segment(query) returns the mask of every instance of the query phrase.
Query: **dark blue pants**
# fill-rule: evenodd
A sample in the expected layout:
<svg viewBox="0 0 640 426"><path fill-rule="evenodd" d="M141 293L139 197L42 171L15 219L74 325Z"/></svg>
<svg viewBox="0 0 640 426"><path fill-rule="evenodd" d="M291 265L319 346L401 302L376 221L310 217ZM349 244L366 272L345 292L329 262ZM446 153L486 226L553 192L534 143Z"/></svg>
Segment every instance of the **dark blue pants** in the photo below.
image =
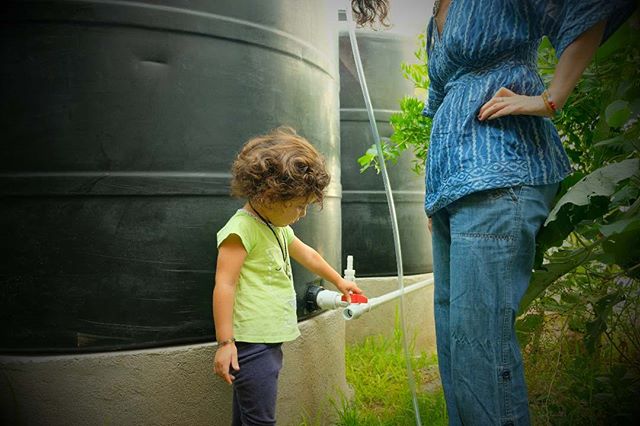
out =
<svg viewBox="0 0 640 426"><path fill-rule="evenodd" d="M231 372L235 377L233 384L233 426L276 425L276 417L277 383L283 357L280 343L270 344L237 342L239 370Z"/></svg>

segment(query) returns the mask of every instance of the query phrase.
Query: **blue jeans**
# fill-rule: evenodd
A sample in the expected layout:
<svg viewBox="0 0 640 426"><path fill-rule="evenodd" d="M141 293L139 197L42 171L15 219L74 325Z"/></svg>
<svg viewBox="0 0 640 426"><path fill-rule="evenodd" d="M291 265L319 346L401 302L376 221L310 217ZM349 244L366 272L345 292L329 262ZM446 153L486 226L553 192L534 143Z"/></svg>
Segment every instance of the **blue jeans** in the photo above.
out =
<svg viewBox="0 0 640 426"><path fill-rule="evenodd" d="M276 424L276 413L277 385L279 373L282 367L283 356L281 347L281 343L272 344L237 342L239 370L233 370L232 374L236 377L233 383L233 413L232 426L270 426Z"/></svg>
<svg viewBox="0 0 640 426"><path fill-rule="evenodd" d="M538 186L520 186L482 191L468 195L437 211L432 217L435 288L434 307L439 367L451 425L530 425L527 392L521 355L514 328L515 317L531 276L535 250L535 236L546 218L559 184Z"/></svg>

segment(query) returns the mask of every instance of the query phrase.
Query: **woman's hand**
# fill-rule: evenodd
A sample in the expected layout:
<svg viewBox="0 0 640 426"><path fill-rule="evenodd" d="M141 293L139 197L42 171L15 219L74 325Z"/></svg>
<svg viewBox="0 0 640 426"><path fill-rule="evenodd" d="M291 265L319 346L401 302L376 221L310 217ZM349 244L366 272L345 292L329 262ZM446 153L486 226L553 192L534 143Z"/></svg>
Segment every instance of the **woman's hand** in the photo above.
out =
<svg viewBox="0 0 640 426"><path fill-rule="evenodd" d="M232 342L218 348L214 358L214 372L229 384L231 384L235 377L229 373L230 369L230 365L235 371L240 369L238 362L237 351L236 345Z"/></svg>
<svg viewBox="0 0 640 426"><path fill-rule="evenodd" d="M551 114L541 96L533 96L519 95L504 87L501 87L490 100L481 107L478 117L480 121L490 120L509 115L528 115L550 117Z"/></svg>
<svg viewBox="0 0 640 426"><path fill-rule="evenodd" d="M351 299L350 295L353 293L361 294L362 290L357 286L355 282L348 281L343 278L341 278L333 284L337 287L340 292L346 296L348 302L350 303Z"/></svg>

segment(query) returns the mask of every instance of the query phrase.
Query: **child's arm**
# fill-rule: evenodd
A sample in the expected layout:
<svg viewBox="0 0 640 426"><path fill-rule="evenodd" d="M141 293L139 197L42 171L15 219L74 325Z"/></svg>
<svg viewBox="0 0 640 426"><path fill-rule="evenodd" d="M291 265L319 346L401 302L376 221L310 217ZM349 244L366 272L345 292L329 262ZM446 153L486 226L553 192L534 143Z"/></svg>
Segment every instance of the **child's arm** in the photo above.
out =
<svg viewBox="0 0 640 426"><path fill-rule="evenodd" d="M290 256L307 269L335 285L337 289L345 295L350 302L350 297L349 292L362 293L355 283L346 280L325 261L319 253L296 237L295 236L289 247Z"/></svg>
<svg viewBox="0 0 640 426"><path fill-rule="evenodd" d="M247 253L239 237L232 233L220 244L217 261L215 280L215 287L213 293L213 311L216 335L216 340L221 343L233 338L233 311L236 286L242 265L246 257ZM220 346L216 352L214 360L214 371L230 385L235 378L229 372L229 365L238 371L237 349L234 343L230 342Z"/></svg>

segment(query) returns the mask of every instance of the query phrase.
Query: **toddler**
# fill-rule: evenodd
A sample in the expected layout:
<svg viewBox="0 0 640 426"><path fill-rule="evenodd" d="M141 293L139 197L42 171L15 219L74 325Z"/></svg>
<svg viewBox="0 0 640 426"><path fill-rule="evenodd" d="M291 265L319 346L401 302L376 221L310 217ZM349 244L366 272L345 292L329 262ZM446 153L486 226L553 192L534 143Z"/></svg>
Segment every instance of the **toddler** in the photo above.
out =
<svg viewBox="0 0 640 426"><path fill-rule="evenodd" d="M323 157L310 143L289 128L281 127L268 134L251 139L242 148L232 166L231 195L245 198L246 202L217 234L218 252L213 299L213 311L218 348L215 355L214 366L216 374L233 386L233 425L259 424L274 425L278 375L282 365L281 344L299 336L296 313L296 298L289 256L315 274L332 283L348 298L350 293L362 293L356 284L345 280L313 249L296 237L290 226L306 215L307 206L312 203L321 204L330 178L326 170Z"/></svg>

